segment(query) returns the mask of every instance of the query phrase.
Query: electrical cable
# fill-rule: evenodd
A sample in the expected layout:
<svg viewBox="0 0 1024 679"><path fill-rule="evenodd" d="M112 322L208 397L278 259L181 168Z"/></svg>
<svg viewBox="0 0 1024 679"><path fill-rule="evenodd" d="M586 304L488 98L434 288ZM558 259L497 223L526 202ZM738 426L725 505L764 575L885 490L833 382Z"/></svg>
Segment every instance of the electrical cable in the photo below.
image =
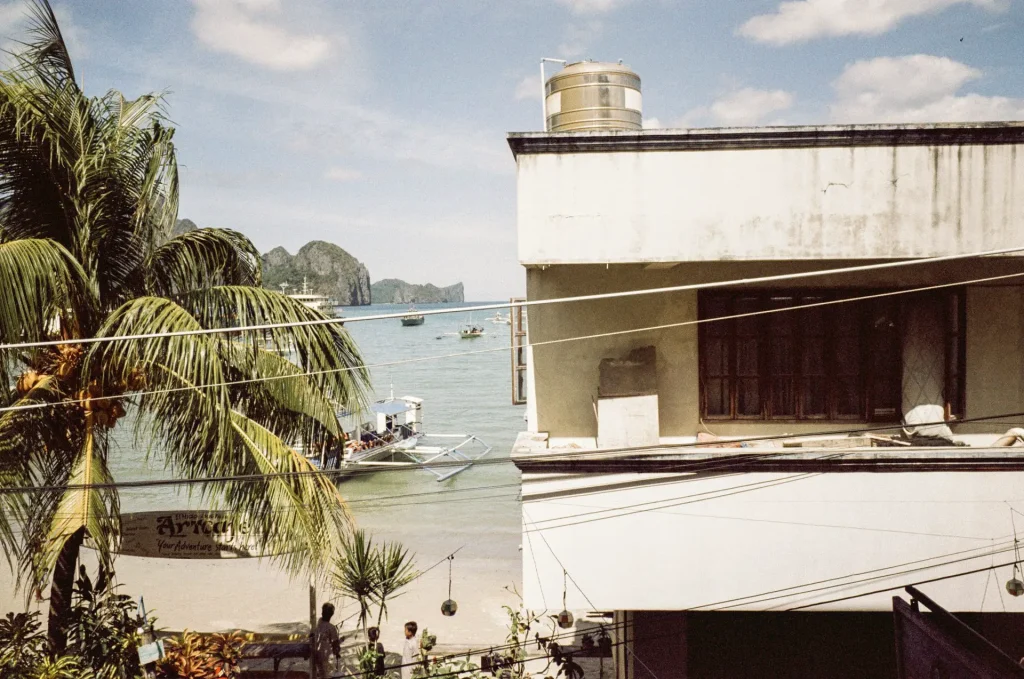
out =
<svg viewBox="0 0 1024 679"><path fill-rule="evenodd" d="M695 319L651 326L562 338L462 352L418 357L374 364L303 372L294 374L264 376L217 383L185 386L135 392L128 394L90 397L86 399L66 399L51 403L46 402L0 407L0 413L77 405L93 401L114 400L143 396L196 391L208 389L307 377L416 363L544 346L689 326L800 310L922 292L1020 277L1024 276L1024 272L871 294L768 309L716 317Z"/></svg>
<svg viewBox="0 0 1024 679"><path fill-rule="evenodd" d="M464 466L464 461L433 462L427 465L413 463L399 468L375 469L361 469L311 470L211 477L158 479L119 482L104 484L70 484L55 486L0 487L0 494L51 492L61 490L144 488L164 486L186 486L225 482L256 482L273 478L284 478L314 475L350 477L371 474L398 473L423 470L428 466L435 469ZM633 454L646 451L673 451L685 449L718 447L725 443L735 444L767 442L808 437L833 436L903 429L900 423L887 424L880 423L870 426L824 431L795 435L790 433L741 438L709 443L701 441L653 444L646 446L551 452L543 454L543 460L553 462L584 458L596 459L619 454ZM702 472L744 464L761 459L789 455L793 452L777 450L763 453L736 453L729 462L699 467ZM512 463L529 459L524 457L501 457L474 461L473 466L486 466ZM957 423L985 422L993 419L1024 416L1024 411L961 419ZM915 425L921 426L949 424L943 420ZM711 458L693 460L696 466ZM579 495L592 494L582 491ZM808 453L814 449L803 449Z"/></svg>
<svg viewBox="0 0 1024 679"><path fill-rule="evenodd" d="M513 308L525 308L548 305L640 296L735 286L756 285L834 275L891 269L1012 254L1024 251L1023 246L963 254L938 256L837 268L704 283L689 284L641 290L622 291L569 297L482 305L449 309L424 310L417 313L425 316L456 313L466 313ZM118 336L109 336L47 341L0 344L0 351L10 349L24 349L65 344L81 344L228 333L337 324L353 322L400 319L409 312L398 313L268 324Z"/></svg>

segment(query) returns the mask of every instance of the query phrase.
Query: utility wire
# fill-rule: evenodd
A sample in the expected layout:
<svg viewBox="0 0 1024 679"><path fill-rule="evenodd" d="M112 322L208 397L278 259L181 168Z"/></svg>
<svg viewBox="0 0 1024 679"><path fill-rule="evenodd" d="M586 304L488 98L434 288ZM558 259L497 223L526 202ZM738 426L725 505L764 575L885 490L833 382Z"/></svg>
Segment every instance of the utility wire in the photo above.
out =
<svg viewBox="0 0 1024 679"><path fill-rule="evenodd" d="M418 312L422 315L432 315L474 312L513 308L524 308L547 305L621 298L724 287L753 285L826 276L882 270L1012 254L1024 251L1024 246L964 254L940 256L785 274L656 288L517 302L500 303L450 309L425 310ZM266 330L380 320L395 319L408 315L407 311L397 313L279 323L117 336L108 336L60 340L0 344L0 350L11 349L24 349L67 344L86 344L106 342Z"/></svg>
<svg viewBox="0 0 1024 679"><path fill-rule="evenodd" d="M288 374L264 376L216 383L185 386L134 392L127 394L91 397L83 399L64 399L54 402L40 402L15 406L0 407L0 413L68 406L98 401L185 392L193 392L204 389L236 386L280 380L295 379L433 361L438 360L545 346L675 328L700 325L708 323L760 316L917 293L935 290L1023 277L1024 272L897 290L754 311L715 317L694 319L651 326L525 343L520 345L507 345L472 351L425 356L380 363ZM152 337L175 336L171 333L135 337L141 339ZM76 343L80 340L67 340L60 344ZM125 336L106 339L129 339Z"/></svg>
<svg viewBox="0 0 1024 679"><path fill-rule="evenodd" d="M382 474L465 466L464 460L424 464L413 463L399 468L317 470L190 478L178 478L128 481L103 484L78 484L13 487L0 488L0 494L52 492L63 490L140 488L166 486L188 486L208 483L231 482L256 482L274 478L285 478L315 475L348 477L369 474ZM880 423L874 426L816 432L804 434L778 434L710 442L697 441L681 443L664 443L644 446L603 449L549 452L543 455L544 461L561 461L582 458L597 458L621 454L634 454L647 451L672 451L690 448L707 448L725 443L754 443L810 437L831 436L902 429L904 425L897 423L886 425ZM704 465L710 458L692 460L696 471L703 472L745 464L752 461L794 454L790 452L776 449L772 452L756 453L737 453L733 458L718 464ZM474 461L472 466L486 466L523 461L530 458L502 457ZM1024 417L1024 412L1017 412L962 419L956 423L982 422L999 418ZM949 424L943 420L915 425L922 426ZM592 494L580 491L579 495ZM812 448L802 452L812 452Z"/></svg>

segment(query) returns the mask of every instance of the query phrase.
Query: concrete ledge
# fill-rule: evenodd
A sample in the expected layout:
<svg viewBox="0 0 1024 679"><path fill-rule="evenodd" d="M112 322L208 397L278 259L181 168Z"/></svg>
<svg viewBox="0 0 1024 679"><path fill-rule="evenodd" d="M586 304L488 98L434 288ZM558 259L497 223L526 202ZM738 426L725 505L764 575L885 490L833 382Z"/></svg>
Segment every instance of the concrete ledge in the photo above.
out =
<svg viewBox="0 0 1024 679"><path fill-rule="evenodd" d="M611 152L728 150L770 148L796 148L868 146L998 145L1024 143L1024 122L996 122L992 123L946 123L890 125L848 125L730 128L667 129L634 131L611 131L556 133L536 132L509 133L507 139L513 154Z"/></svg>

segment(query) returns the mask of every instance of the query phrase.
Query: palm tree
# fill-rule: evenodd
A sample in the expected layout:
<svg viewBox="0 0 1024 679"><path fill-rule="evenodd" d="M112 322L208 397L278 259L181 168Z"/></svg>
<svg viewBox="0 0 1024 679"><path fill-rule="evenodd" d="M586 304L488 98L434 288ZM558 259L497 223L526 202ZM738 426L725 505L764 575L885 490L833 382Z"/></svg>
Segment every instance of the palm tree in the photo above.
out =
<svg viewBox="0 0 1024 679"><path fill-rule="evenodd" d="M359 624L365 634L372 612L372 605L378 606L376 623L378 627L387 615L387 602L398 596L398 592L420 576L407 549L397 542L385 542L377 546L366 532L360 529L344 537L334 558L331 574L335 588L343 594L356 601L359 606Z"/></svg>
<svg viewBox="0 0 1024 679"><path fill-rule="evenodd" d="M271 478L223 480L197 486L204 501L233 511L250 524L279 562L292 573L322 568L352 524L342 499L331 481L317 472L295 448L336 444L343 435L334 408L364 404L369 379L355 345L342 327L330 324L217 334L182 334L84 344L82 338L177 333L216 328L323 320L322 316L282 294L261 288L261 259L246 237L231 230L203 229L173 237L178 201L178 180L172 128L167 124L160 95L129 100L116 91L88 98L79 87L60 29L47 0L32 0L30 38L13 65L0 78L0 345L59 342L53 345L0 349L0 489L34 487L37 492L0 494L0 543L22 586L39 593L50 584L49 632L55 651L65 647L64 613L68 610L78 552L87 537L107 566L119 538L118 494L109 469L111 430L123 423L162 449L170 472L185 479L272 474ZM294 349L297 363L284 360L273 350Z"/></svg>

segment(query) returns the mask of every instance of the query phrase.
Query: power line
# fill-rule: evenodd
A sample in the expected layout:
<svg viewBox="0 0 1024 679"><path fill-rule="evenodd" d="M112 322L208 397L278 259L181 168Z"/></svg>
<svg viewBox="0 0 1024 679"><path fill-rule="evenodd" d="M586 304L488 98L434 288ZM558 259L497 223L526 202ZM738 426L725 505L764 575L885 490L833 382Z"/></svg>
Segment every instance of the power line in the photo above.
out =
<svg viewBox="0 0 1024 679"><path fill-rule="evenodd" d="M466 466L465 461L449 461L426 464L411 463L404 467L380 469L342 469L328 470L312 469L304 471L265 473L211 477L159 479L118 482L103 484L73 484L44 486L0 487L0 494L31 493L89 489L96 490L169 486L188 486L208 483L229 482L256 482L268 479L298 477L313 475L349 477L371 474L401 473L428 469L440 469ZM810 437L833 436L902 429L902 424L894 423L889 425L879 424L873 426L814 432L800 435L786 434L769 435L728 440L711 443L699 441L680 443L662 443L644 446L603 449L550 452L543 456L544 461L559 461L583 457L602 457L625 453L663 450L670 451L691 448L706 448L723 443L754 443ZM776 450L762 453L738 453L731 459L715 464L708 464L708 459L697 459L692 462L696 471L706 472L754 461L793 454L789 451ZM982 422L1000 418L1024 417L1024 411L961 419L958 423ZM518 458L504 457L473 461L472 467L514 463ZM945 420L914 425L920 427L932 425L946 424ZM593 494L580 491L580 495ZM803 449L808 452L814 449Z"/></svg>
<svg viewBox="0 0 1024 679"><path fill-rule="evenodd" d="M811 603L786 609L787 612L805 609L864 597L904 588L907 586L918 586L979 573L989 570L1014 565L1017 561L1012 561L994 565L986 566L986 567L933 578L879 589L868 592Z"/></svg>
<svg viewBox="0 0 1024 679"><path fill-rule="evenodd" d="M794 273L773 275L717 282L700 283L630 291L624 291L539 300L482 305L449 309L425 310L418 312L422 315L432 315L473 312L600 300L735 286L754 285L826 276L882 270L1011 254L1024 251L1024 246L964 254L940 256ZM380 320L395 319L405 316L408 312L397 313L279 323L117 336L108 336L60 340L0 344L0 350L11 349L24 349L67 344L88 344L106 342L243 332Z"/></svg>
<svg viewBox="0 0 1024 679"><path fill-rule="evenodd" d="M127 394L91 397L83 399L63 399L59 401L0 407L0 413L78 405L90 402L185 392L194 392L199 390L342 373L484 354L545 346L675 328L774 314L930 291L1022 277L1023 272L988 277L870 294L774 308L708 318L701 318L651 326L525 343L517 346L508 345L464 352L425 356L380 363L287 374L264 376L238 380L134 392ZM156 334L152 337L174 336ZM126 339L126 337L115 337L111 339ZM443 313L451 310L436 310ZM61 344L78 342L73 340Z"/></svg>

